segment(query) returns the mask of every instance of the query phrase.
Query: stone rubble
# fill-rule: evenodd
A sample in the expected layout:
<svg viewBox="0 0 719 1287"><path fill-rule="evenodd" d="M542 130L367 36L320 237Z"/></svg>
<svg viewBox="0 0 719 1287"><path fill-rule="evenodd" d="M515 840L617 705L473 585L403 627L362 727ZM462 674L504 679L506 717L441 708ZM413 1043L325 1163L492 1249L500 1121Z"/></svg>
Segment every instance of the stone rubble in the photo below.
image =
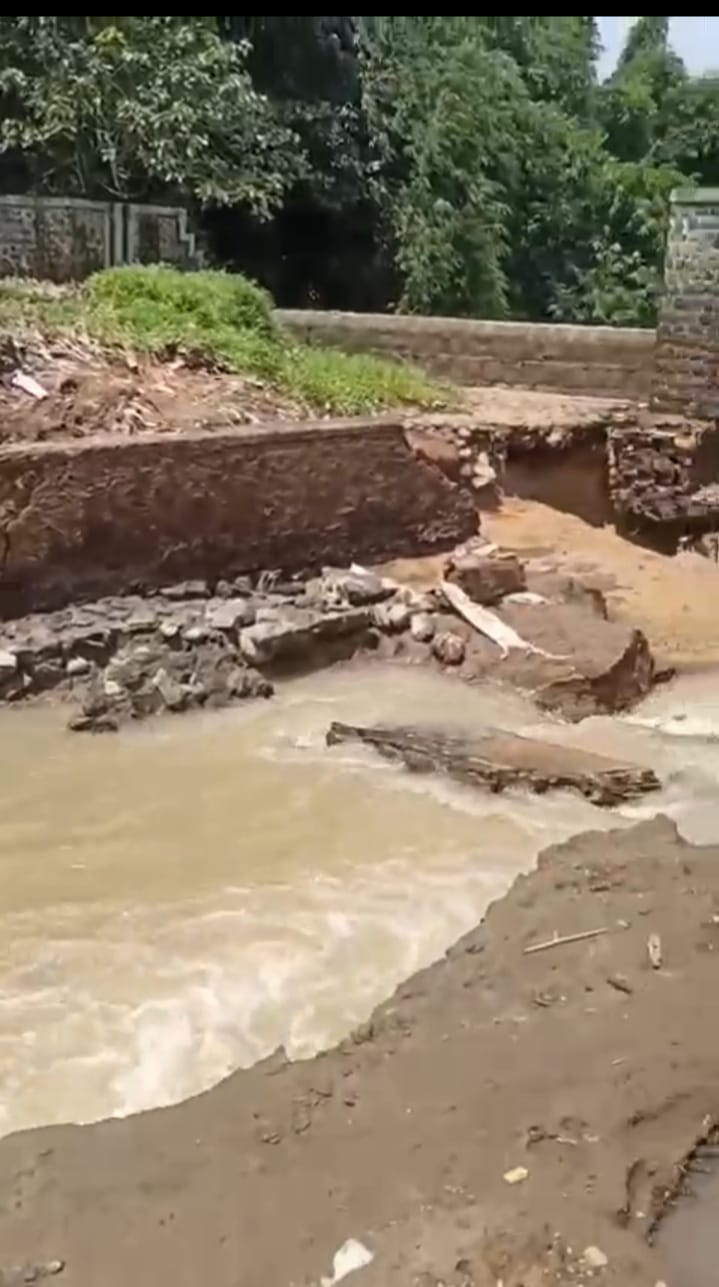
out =
<svg viewBox="0 0 719 1287"><path fill-rule="evenodd" d="M673 553L680 545L712 558L711 545L706 548L701 536L719 530L719 487L715 484L719 467L719 432L715 420L647 410L617 403L578 419L576 406L572 423L493 423L484 417L450 414L417 416L406 421L407 436L416 453L442 470L450 480L471 490L481 511L499 508L504 490L512 488L513 466L520 462L531 478L533 454L539 467L554 454L558 468L572 451L586 451L593 445L605 471L605 521L612 521L628 533L641 534Z"/></svg>
<svg viewBox="0 0 719 1287"><path fill-rule="evenodd" d="M438 585L420 591L353 565L350 569L325 568L321 576L287 581L273 572L212 584L196 580L168 586L156 595L115 597L9 621L0 625L0 700L13 701L57 691L79 707L69 724L76 731L112 731L128 720L270 696L274 678L360 655L441 666L470 681L490 676L533 691L538 702L572 718L624 708L644 694L652 681L654 663L641 633L605 620L595 600L599 592L547 581L548 595L528 594L526 569L517 558L477 539L450 554L444 571L480 605L491 603L499 621L527 639L538 656L512 649L508 657L457 615Z"/></svg>

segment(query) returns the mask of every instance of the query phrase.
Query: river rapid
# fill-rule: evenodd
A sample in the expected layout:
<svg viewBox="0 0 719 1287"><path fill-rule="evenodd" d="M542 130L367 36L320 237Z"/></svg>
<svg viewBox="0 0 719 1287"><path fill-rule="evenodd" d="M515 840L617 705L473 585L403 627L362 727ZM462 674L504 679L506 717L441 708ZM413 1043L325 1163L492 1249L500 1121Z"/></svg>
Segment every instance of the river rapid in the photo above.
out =
<svg viewBox="0 0 719 1287"><path fill-rule="evenodd" d="M688 676L662 687L629 717L592 719L574 727L541 718L528 700L491 686L471 687L426 671L362 665L336 669L282 685L275 699L212 714L160 719L109 737L70 736L57 706L0 710L0 1134L37 1124L121 1115L186 1098L284 1044L291 1057L307 1056L341 1038L405 977L440 956L547 846L586 829L608 829L665 811L692 842L709 842L719 836L719 683L715 674ZM661 793L611 812L570 793L490 795L437 778L412 776L359 747L324 747L324 734L331 720L492 724L652 765L664 782Z"/></svg>

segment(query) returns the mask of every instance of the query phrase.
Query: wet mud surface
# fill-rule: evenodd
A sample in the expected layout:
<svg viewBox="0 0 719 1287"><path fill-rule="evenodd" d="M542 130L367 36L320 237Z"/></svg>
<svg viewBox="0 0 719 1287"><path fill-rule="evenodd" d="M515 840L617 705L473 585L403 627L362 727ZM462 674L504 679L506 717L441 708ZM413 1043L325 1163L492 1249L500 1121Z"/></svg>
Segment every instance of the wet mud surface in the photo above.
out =
<svg viewBox="0 0 719 1287"><path fill-rule="evenodd" d="M522 879L440 962L407 981L353 1036L325 1055L292 1065L281 1053L181 1106L120 1121L24 1133L0 1143L0 1265L63 1261L62 1286L213 1282L220 1287L314 1284L330 1273L334 1253L349 1237L358 1238L374 1258L354 1279L362 1287L386 1284L465 1287L598 1281L650 1287L665 1277L661 1251L651 1245L682 1175L681 1163L719 1117L719 1042L709 1012L719 948L719 848L687 845L665 818L621 832L585 834L542 854L537 871ZM555 945L554 937L587 936Z"/></svg>

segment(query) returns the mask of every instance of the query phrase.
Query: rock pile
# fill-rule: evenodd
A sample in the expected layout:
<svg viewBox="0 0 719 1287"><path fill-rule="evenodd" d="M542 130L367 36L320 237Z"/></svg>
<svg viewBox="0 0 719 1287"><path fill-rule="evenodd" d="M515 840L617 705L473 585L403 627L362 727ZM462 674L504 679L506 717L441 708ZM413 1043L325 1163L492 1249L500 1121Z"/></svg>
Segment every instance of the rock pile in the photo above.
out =
<svg viewBox="0 0 719 1287"><path fill-rule="evenodd" d="M619 520L641 531L663 537L667 547L673 550L689 545L700 553L706 553L701 540L702 535L719 530L719 487L714 481L719 463L719 438L715 425L672 417L654 417L649 422L614 428L608 437L609 481L615 513Z"/></svg>
<svg viewBox="0 0 719 1287"><path fill-rule="evenodd" d="M80 702L80 713L71 720L73 730L113 731L127 718L141 718L163 710L178 712L202 706L216 707L249 697L272 695L272 683L262 671L308 661L316 665L322 646L348 643L353 652L372 623L372 604L393 593L376 578L346 577L339 592L337 579L331 575L317 581L281 583L266 577L260 580L270 589L254 586L248 577L210 587L200 580L167 587L157 596L110 598L48 614L38 614L4 624L0 648L0 700L15 700L58 688Z"/></svg>
<svg viewBox="0 0 719 1287"><path fill-rule="evenodd" d="M448 668L467 681L492 676L533 692L539 704L572 717L624 708L645 693L652 681L653 663L642 633L607 621L601 593L551 582L548 594L536 591L534 583L547 590L547 577L537 582L521 562L476 538L450 556L443 575L477 606L479 628L456 610L440 583L421 592L355 566L348 569L326 568L320 577L283 581L273 573L210 584L197 580L169 586L156 595L109 598L47 614L38 614L4 623L0 637L0 700L12 701L57 689L80 705L69 726L76 730L110 731L127 720L271 695L275 676L313 669L360 654ZM502 635L511 639L509 648L496 640Z"/></svg>

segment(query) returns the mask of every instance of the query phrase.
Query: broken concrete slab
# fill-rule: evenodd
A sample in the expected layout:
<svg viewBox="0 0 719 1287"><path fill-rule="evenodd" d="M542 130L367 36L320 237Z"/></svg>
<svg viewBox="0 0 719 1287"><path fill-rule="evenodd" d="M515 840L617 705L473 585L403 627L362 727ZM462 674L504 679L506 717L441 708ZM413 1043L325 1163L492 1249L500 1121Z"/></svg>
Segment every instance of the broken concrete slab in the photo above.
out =
<svg viewBox="0 0 719 1287"><path fill-rule="evenodd" d="M531 652L513 648L504 656L496 644L457 619L452 627L465 638L466 650L460 677L472 681L490 677L528 691L541 708L556 711L567 719L578 720L591 715L618 712L629 708L647 694L654 682L655 664L648 642L643 632L623 623L604 620L578 603L518 603L505 600L494 612L498 620L508 626L530 645Z"/></svg>
<svg viewBox="0 0 719 1287"><path fill-rule="evenodd" d="M343 639L355 639L371 625L371 610L365 607L351 607L323 613L296 608L282 612L273 620L260 620L240 632L239 645L243 657L250 663L264 665L294 657L307 652L320 642L331 642Z"/></svg>
<svg viewBox="0 0 719 1287"><path fill-rule="evenodd" d="M659 788L659 780L651 769L615 761L602 755L490 728L475 733L455 728L436 728L420 726L358 726L332 722L326 736L328 746L353 740L373 747L386 758L400 760L413 772L442 772L465 784L484 786L497 793L516 784L539 794L553 788L569 788L579 792L596 804L610 806Z"/></svg>

